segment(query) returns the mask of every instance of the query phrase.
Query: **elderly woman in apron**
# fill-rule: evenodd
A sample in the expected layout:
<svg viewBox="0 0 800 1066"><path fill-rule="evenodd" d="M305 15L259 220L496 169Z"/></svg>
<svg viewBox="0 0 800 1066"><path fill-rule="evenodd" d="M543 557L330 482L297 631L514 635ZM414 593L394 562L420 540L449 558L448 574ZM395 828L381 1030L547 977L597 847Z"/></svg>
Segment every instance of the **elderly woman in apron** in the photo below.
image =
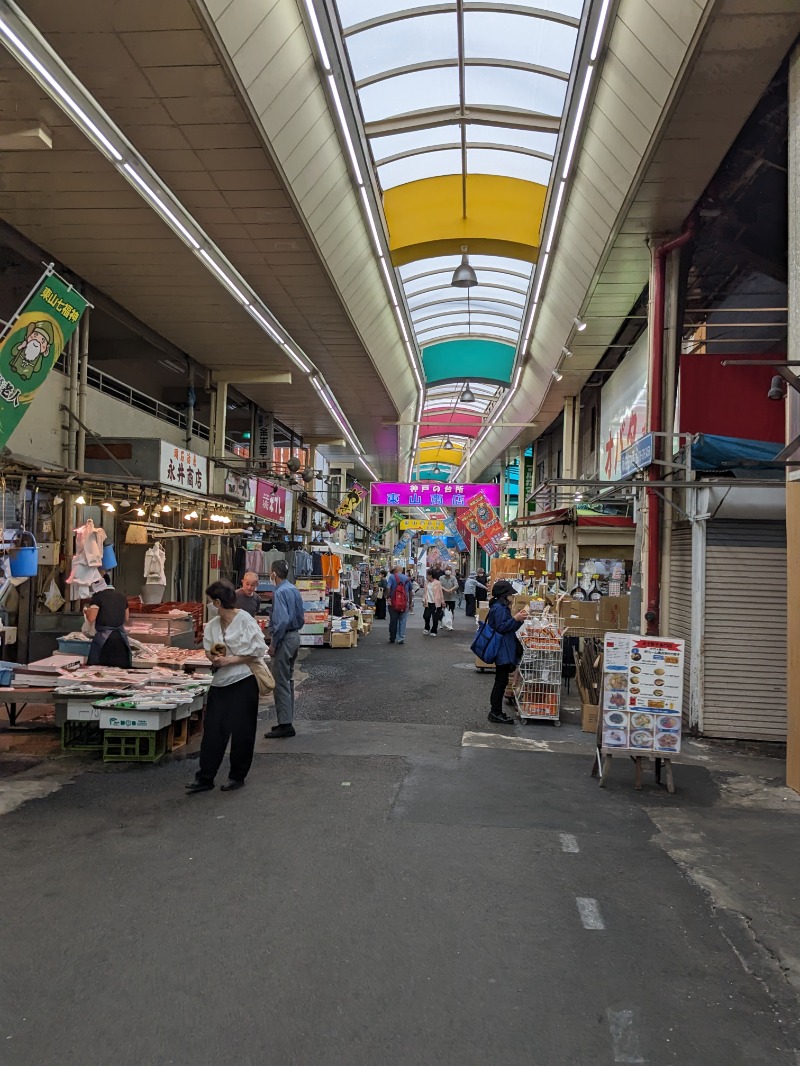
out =
<svg viewBox="0 0 800 1066"><path fill-rule="evenodd" d="M87 664L130 669L132 664L131 649L124 626L129 620L129 612L126 598L123 593L117 591L109 582L97 589L83 612L87 622L94 625L96 631L90 647Z"/></svg>

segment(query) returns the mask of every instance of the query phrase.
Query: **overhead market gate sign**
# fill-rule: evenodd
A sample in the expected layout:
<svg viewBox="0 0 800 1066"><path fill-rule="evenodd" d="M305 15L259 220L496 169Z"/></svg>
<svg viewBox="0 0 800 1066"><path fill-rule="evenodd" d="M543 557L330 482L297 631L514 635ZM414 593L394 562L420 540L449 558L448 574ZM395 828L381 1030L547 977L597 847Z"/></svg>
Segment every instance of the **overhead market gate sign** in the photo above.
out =
<svg viewBox="0 0 800 1066"><path fill-rule="evenodd" d="M4 447L28 410L37 391L48 375L75 331L88 304L71 286L48 268L9 324L0 344L0 447Z"/></svg>

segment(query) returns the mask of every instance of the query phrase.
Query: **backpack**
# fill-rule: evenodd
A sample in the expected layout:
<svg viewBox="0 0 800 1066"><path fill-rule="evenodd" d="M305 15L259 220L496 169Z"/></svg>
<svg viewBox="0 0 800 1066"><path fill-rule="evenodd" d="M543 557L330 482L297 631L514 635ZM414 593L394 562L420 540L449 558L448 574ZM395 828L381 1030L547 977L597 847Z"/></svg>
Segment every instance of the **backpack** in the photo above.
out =
<svg viewBox="0 0 800 1066"><path fill-rule="evenodd" d="M408 606L408 599L405 582L401 579L397 577L394 589L392 591L390 601L390 607L394 610L400 612L405 612Z"/></svg>

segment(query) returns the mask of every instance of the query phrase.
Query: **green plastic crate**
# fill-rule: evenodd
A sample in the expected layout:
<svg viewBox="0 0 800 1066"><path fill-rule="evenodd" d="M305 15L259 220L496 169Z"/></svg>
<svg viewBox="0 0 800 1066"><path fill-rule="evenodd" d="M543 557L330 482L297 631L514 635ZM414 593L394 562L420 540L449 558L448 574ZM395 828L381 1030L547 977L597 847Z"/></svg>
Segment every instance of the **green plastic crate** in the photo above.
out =
<svg viewBox="0 0 800 1066"><path fill-rule="evenodd" d="M61 729L61 738L62 750L98 751L103 750L103 732L100 728L98 721L70 721L63 722Z"/></svg>
<svg viewBox="0 0 800 1066"><path fill-rule="evenodd" d="M108 762L138 762L153 763L159 761L166 752L167 735L169 727L160 730L142 731L129 731L107 730L103 732L103 761Z"/></svg>

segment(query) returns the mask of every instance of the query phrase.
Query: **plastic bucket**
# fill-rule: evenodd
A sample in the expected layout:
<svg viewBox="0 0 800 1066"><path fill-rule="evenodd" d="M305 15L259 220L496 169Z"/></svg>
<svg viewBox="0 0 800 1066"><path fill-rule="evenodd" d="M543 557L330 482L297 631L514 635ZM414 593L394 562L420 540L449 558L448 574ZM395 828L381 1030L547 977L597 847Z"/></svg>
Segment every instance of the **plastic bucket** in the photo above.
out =
<svg viewBox="0 0 800 1066"><path fill-rule="evenodd" d="M33 546L13 546L10 553L10 571L12 577L36 577L38 568L38 547L33 534L28 531L24 531L18 535L20 541L24 537L29 537Z"/></svg>
<svg viewBox="0 0 800 1066"><path fill-rule="evenodd" d="M117 565L117 560L113 544L106 544L103 549L102 558L102 568L106 570L114 569Z"/></svg>

